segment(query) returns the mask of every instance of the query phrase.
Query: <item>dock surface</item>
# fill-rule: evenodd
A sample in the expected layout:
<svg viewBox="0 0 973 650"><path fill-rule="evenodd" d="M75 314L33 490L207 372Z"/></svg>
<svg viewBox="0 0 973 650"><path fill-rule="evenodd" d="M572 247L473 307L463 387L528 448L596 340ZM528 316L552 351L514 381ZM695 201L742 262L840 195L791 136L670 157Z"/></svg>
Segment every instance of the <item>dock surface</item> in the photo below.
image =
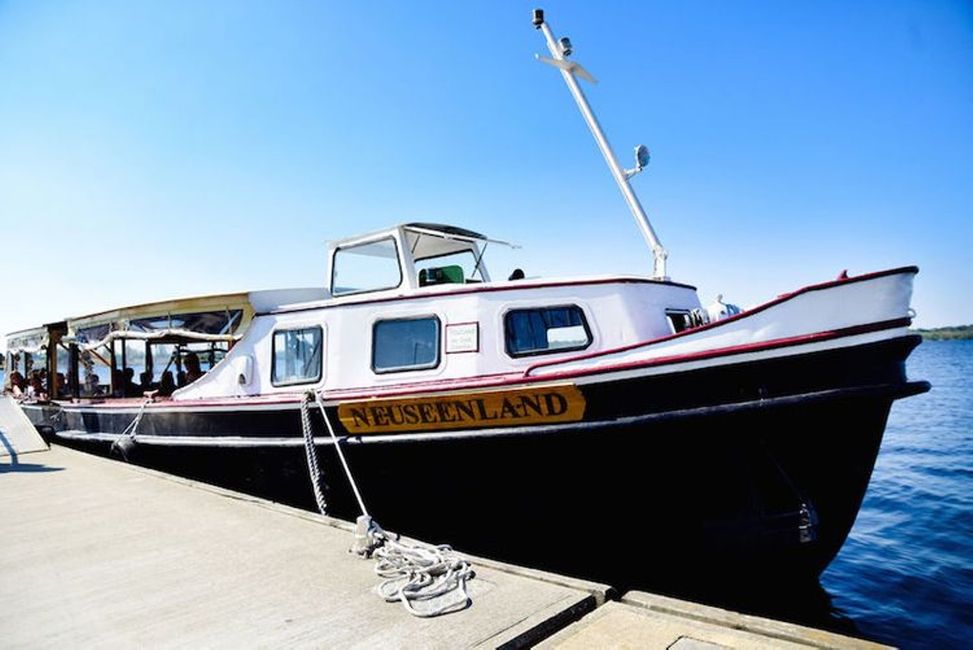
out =
<svg viewBox="0 0 973 650"><path fill-rule="evenodd" d="M508 643L519 645L547 636L546 626L561 626L595 607L599 585L564 580L564 584L476 564L476 578L469 583L474 605L465 611L430 619L414 618L399 603L386 603L374 591L379 581L370 562L347 552L354 540L350 524L54 445L48 453L30 455L31 462L0 467L0 520L3 551L0 555L0 623L4 647L153 646L215 647L290 646L343 647L494 647Z"/></svg>
<svg viewBox="0 0 973 650"><path fill-rule="evenodd" d="M830 633L636 592L627 593L620 602L605 602L611 591L607 586L473 557L476 576L469 584L473 605L464 611L428 619L412 617L399 603L387 603L377 595L373 562L352 556L353 524L196 482L53 445L49 452L0 461L0 625L4 647L146 646L217 647L523 647L540 643L545 648L623 647L660 648L879 647Z"/></svg>
<svg viewBox="0 0 973 650"><path fill-rule="evenodd" d="M726 648L745 650L794 650L814 648L838 648L852 650L878 650L887 646L794 624L744 614L643 592L627 592L618 602L609 602L536 646L543 649L576 650L591 648L653 648L677 650L720 650Z"/></svg>

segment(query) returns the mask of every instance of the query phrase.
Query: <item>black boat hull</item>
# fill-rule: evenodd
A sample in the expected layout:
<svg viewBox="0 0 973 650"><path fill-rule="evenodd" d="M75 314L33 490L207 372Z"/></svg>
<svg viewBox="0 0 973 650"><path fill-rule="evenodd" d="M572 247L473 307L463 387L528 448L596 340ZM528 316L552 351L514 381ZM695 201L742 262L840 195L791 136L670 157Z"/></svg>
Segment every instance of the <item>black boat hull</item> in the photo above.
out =
<svg viewBox="0 0 973 650"><path fill-rule="evenodd" d="M742 573L750 579L815 579L837 553L854 523L876 459L892 401L928 389L928 383L907 383L903 364L918 338L908 336L877 343L679 373L656 374L616 384L594 382L580 386L588 403L584 422L449 432L445 435L354 436L342 445L370 512L385 528L477 554L630 587L662 588L676 582ZM139 462L313 508L302 449L299 410L295 404L262 409L146 409L137 438L158 444L137 444ZM80 409L66 405L60 413L40 406L29 409L31 417L73 440L108 440L131 423L134 413L90 406ZM352 520L359 512L331 444L319 444L330 514ZM225 446L164 445L167 438L173 441L225 441ZM318 412L311 420L318 440L324 441L325 426ZM267 447L239 447L240 438L267 441Z"/></svg>

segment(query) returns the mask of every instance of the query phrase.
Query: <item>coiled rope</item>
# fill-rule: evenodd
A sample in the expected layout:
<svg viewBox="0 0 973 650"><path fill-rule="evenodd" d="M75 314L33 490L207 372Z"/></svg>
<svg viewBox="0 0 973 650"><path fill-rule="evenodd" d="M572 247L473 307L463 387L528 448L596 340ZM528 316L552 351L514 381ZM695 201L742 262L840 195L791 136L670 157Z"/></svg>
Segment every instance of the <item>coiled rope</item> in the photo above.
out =
<svg viewBox="0 0 973 650"><path fill-rule="evenodd" d="M384 580L378 587L378 593L387 602L399 601L410 614L419 617L432 617L465 609L473 603L466 584L475 575L471 564L457 555L448 545L431 545L418 542L408 543L401 541L397 535L386 532L369 515L324 405L316 391L308 391L301 407L301 417L307 462L317 504L321 514L326 514L326 503L320 486L321 474L314 442L310 416L310 404L313 399L319 409L362 514L357 520L356 543L352 551L364 558L376 558L375 573Z"/></svg>

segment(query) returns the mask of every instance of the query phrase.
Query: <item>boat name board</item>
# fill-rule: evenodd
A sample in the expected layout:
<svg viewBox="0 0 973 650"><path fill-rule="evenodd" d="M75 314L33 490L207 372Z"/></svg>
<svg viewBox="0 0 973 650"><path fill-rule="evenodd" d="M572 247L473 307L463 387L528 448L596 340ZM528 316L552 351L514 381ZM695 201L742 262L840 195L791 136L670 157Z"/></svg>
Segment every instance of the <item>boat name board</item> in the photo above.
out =
<svg viewBox="0 0 973 650"><path fill-rule="evenodd" d="M525 389L457 394L400 399L374 400L344 403L338 406L338 418L350 434L393 432L418 429L437 430L554 423L579 421L583 418L586 405L585 397L575 385L566 384Z"/></svg>

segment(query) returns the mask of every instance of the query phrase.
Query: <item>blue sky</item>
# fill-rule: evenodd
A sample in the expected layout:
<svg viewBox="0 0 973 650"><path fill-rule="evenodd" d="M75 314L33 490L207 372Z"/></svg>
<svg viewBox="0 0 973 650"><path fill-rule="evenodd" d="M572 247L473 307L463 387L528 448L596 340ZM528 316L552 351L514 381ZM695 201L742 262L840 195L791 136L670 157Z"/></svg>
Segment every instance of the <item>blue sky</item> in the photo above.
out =
<svg viewBox="0 0 973 650"><path fill-rule="evenodd" d="M651 258L558 73L532 59L545 45L530 23L531 2L408 3L250 2L0 2L0 226L4 256L0 301L0 333L129 303L212 292L322 284L325 276L325 241L411 220L446 221L520 243L524 249L493 259L495 277L521 265L529 275L651 272ZM651 167L633 182L669 254L672 278L697 285L704 303L720 292L739 305L752 305L799 286L831 278L846 268L855 273L908 264L921 266L914 302L920 327L973 322L973 189L973 6L966 2L885 2L870 3L552 2L543 5L556 34L571 36L577 58L601 83L584 87L616 150L626 162L634 145L643 141L654 152Z"/></svg>

